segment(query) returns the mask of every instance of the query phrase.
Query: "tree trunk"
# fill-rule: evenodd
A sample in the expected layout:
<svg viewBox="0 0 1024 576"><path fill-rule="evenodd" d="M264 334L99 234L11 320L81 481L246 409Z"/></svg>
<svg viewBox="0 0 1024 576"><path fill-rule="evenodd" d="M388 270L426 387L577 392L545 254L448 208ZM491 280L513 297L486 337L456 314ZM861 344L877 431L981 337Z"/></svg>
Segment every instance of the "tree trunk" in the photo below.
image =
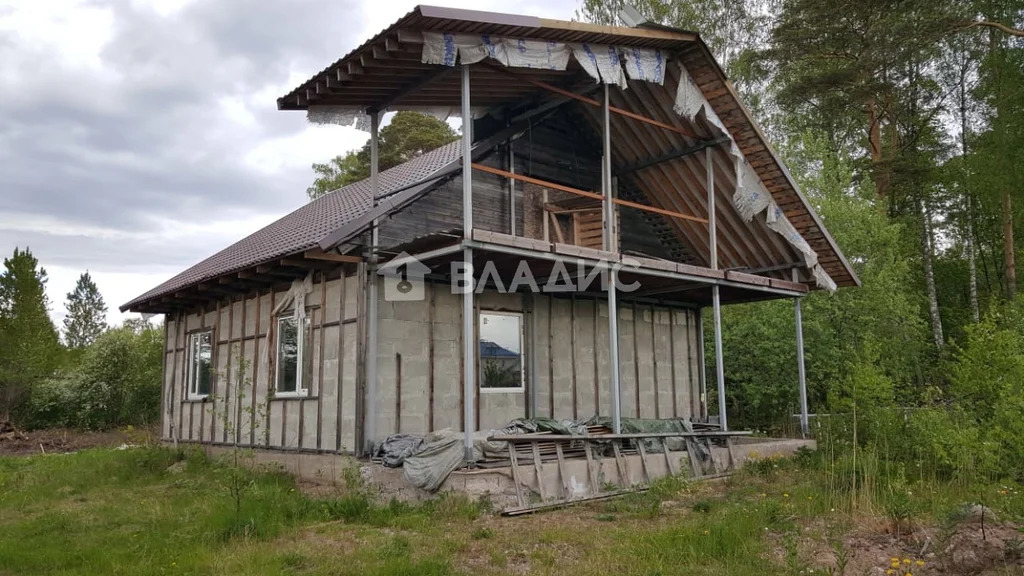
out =
<svg viewBox="0 0 1024 576"><path fill-rule="evenodd" d="M974 244L973 217L973 203L968 195L967 202L968 212L966 220L966 247L968 259L969 281L969 301L972 319L974 323L980 322L980 309L978 297L977 274L977 268Z"/></svg>
<svg viewBox="0 0 1024 576"><path fill-rule="evenodd" d="M1014 299L1016 290L1016 279L1014 250L1013 227L1012 200L1008 190L1002 191L1002 213L1003 235L1003 253L1005 270L1006 288L1006 294L1008 299Z"/></svg>
<svg viewBox="0 0 1024 576"><path fill-rule="evenodd" d="M920 239L924 276L929 306L929 312L931 321L933 340L938 351L942 352L944 345L944 337L936 290L933 266L933 260L931 224L931 211L926 202L918 199L919 211L921 216Z"/></svg>
<svg viewBox="0 0 1024 576"><path fill-rule="evenodd" d="M959 106L961 129L961 157L963 192L966 206L965 229L965 247L967 254L969 278L969 305L971 312L972 321L976 323L980 322L980 308L978 298L976 253L973 225L974 208L971 190L969 185L970 175L967 167L968 147L967 139L968 129L967 91L966 90L971 61L965 50L960 66L959 85Z"/></svg>
<svg viewBox="0 0 1024 576"><path fill-rule="evenodd" d="M878 107L875 100L871 99L868 103L868 123L869 151L872 164L877 199L881 200L887 197L889 189L889 177L888 170L884 165L884 161L881 140L881 121L878 114Z"/></svg>

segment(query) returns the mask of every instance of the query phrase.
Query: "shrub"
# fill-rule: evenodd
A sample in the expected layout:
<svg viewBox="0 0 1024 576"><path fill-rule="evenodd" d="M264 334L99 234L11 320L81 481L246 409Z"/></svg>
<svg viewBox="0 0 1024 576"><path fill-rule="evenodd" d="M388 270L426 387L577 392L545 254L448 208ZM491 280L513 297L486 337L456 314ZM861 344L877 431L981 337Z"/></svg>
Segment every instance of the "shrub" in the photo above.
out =
<svg viewBox="0 0 1024 576"><path fill-rule="evenodd" d="M32 428L67 426L89 429L104 429L126 425L141 425L155 421L158 417L161 389L161 382L163 334L161 330L147 325L131 324L102 333L84 352L78 364L60 377L44 381L33 389L25 422Z"/></svg>

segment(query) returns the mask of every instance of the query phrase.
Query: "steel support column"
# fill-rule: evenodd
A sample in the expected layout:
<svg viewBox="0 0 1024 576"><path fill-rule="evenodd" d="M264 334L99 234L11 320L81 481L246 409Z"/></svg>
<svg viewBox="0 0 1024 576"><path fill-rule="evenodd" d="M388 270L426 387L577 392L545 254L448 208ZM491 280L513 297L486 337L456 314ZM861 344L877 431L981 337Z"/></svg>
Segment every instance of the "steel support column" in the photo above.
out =
<svg viewBox="0 0 1024 576"><path fill-rule="evenodd" d="M809 435L809 416L807 395L806 378L804 355L804 343L802 325L802 299L798 297L794 299L795 311L795 321L797 352L798 377L800 408L800 423L802 436L805 438ZM793 281L799 281L798 271L794 269L793 274Z"/></svg>
<svg viewBox="0 0 1024 576"><path fill-rule="evenodd" d="M722 431L728 430L727 422L721 328L720 288L717 284L712 287L712 298L714 327L715 361L717 384L719 416L719 421ZM713 160L714 148L706 148L706 171L709 241L709 268L718 270L714 172L714 164Z"/></svg>
<svg viewBox="0 0 1024 576"><path fill-rule="evenodd" d="M371 453L376 439L376 435L378 351L378 323L379 319L377 254L379 241L379 220L374 220L371 230L368 283L367 302L367 334L365 382L364 452ZM379 194L379 129L380 111L370 111L371 126L370 149L370 181L374 207L377 206Z"/></svg>
<svg viewBox="0 0 1024 576"><path fill-rule="evenodd" d="M464 268L466 284L463 295L463 363L464 445L466 462L473 462L473 436L476 421L475 416L476 372L475 366L476 350L473 272L473 251L471 247L465 246L463 252ZM462 131L462 151L463 169L462 173L463 193L463 231L465 240L471 240L473 227L472 176L472 121L470 105L470 71L468 65L462 65L461 99Z"/></svg>
<svg viewBox="0 0 1024 576"><path fill-rule="evenodd" d="M603 87L602 118L603 153L602 160L602 193L604 206L603 217L603 246L605 251L617 253L619 247L613 246L614 238L613 230L615 210L612 198L612 183L610 129L609 85L605 83ZM610 390L612 399L612 414L613 432L617 434L621 433L621 402L620 379L620 363L618 347L617 300L617 271L613 266L608 275L607 295L609 334L609 350L611 370Z"/></svg>
<svg viewBox="0 0 1024 576"><path fill-rule="evenodd" d="M703 309L698 308L696 312L697 314L697 352L699 391L700 406L699 415L702 421L707 422L708 417L707 394L706 361L705 361Z"/></svg>
<svg viewBox="0 0 1024 576"><path fill-rule="evenodd" d="M516 180L510 177L509 182L509 197L510 235L517 236L516 223L517 218L516 207ZM516 174L515 165L514 140L509 139L509 173Z"/></svg>

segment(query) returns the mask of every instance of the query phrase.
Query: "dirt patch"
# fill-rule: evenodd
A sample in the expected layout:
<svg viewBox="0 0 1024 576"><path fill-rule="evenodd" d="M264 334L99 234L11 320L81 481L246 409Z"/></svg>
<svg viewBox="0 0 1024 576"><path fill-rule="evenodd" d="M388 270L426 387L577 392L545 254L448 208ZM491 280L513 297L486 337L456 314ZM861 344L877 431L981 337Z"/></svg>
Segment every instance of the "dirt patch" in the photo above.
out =
<svg viewBox="0 0 1024 576"><path fill-rule="evenodd" d="M6 432L0 435L0 456L21 456L37 454L68 453L90 448L111 448L127 444L142 444L155 441L155 430L136 428L97 432L61 428L27 431L5 427Z"/></svg>
<svg viewBox="0 0 1024 576"><path fill-rule="evenodd" d="M943 530L931 527L919 527L910 534L898 538L874 527L860 526L842 537L841 546L827 542L824 538L801 542L800 556L808 560L811 566L833 574L862 575L910 574L957 576L997 574L1024 575L1024 534L1019 527L1009 523L991 523L963 522L951 529ZM776 549L779 556L783 553Z"/></svg>

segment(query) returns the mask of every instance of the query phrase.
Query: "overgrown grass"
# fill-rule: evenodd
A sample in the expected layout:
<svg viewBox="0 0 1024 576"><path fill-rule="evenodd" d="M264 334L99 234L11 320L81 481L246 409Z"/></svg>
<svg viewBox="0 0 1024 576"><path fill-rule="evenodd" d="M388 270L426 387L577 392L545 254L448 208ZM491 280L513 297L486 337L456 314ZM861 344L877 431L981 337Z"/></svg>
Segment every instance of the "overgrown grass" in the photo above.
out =
<svg viewBox="0 0 1024 576"><path fill-rule="evenodd" d="M198 452L180 453L156 447L123 451L95 450L66 455L0 459L0 574L475 574L594 574L796 574L810 567L801 547L808 538L831 538L849 529L857 515L872 514L882 520L939 525L953 521L965 502L983 502L1003 518L1020 521L1024 514L1024 490L1009 484L966 484L897 474L862 454L856 465L838 464L825 452L757 462L726 482L694 484L679 478L662 479L646 492L531 517L502 518L489 514L489 504L447 495L425 504L379 503L357 482L326 499L304 496L289 476L268 472L253 472L211 461Z"/></svg>

